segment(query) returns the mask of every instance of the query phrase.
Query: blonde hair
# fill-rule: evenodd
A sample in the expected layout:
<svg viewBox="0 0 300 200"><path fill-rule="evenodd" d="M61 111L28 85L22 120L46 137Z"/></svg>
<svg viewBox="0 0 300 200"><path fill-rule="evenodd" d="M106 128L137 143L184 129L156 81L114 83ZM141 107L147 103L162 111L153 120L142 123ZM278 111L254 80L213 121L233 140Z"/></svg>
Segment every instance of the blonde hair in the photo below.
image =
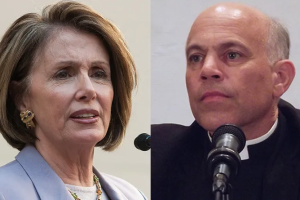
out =
<svg viewBox="0 0 300 200"><path fill-rule="evenodd" d="M46 45L50 38L58 28L69 27L92 34L98 37L103 43L110 56L111 76L114 94L111 111L111 119L107 134L104 139L98 142L96 146L102 146L104 150L113 150L120 144L124 136L131 112L131 93L136 84L136 71L134 63L123 38L117 27L87 6L74 1L61 1L55 4L45 7L41 15L34 13L25 14L14 22L4 35L0 44L0 113L0 130L3 136L11 146L20 150L27 144L33 144L38 139L33 130L27 129L20 119L18 107L16 105L28 91L30 84L29 77L36 58ZM12 80L14 83L14 92L16 87L17 92L11 96Z"/></svg>

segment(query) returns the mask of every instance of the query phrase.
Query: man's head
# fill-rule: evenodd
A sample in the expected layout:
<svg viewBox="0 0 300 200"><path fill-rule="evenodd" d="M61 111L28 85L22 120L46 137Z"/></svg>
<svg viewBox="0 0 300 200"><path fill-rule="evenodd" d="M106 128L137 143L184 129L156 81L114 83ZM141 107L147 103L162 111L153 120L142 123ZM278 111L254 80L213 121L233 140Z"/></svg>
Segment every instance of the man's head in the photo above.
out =
<svg viewBox="0 0 300 200"><path fill-rule="evenodd" d="M292 81L295 74L295 70L293 64L288 60L289 48L289 36L283 27L277 22L271 19L259 11L241 4L229 3L222 3L209 8L199 15L192 26L187 42L186 49L187 64L186 75L186 81L191 108L194 116L198 123L211 133L218 127L223 124L230 123L240 126L246 134L247 139L255 138L268 131L278 116L277 103L280 97L288 88Z"/></svg>

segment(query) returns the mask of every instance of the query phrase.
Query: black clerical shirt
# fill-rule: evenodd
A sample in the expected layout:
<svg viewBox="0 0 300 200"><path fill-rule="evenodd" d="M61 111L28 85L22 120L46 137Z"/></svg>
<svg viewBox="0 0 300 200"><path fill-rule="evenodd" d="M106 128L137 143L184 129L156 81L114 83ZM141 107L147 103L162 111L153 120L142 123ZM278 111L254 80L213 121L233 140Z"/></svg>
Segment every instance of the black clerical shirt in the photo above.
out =
<svg viewBox="0 0 300 200"><path fill-rule="evenodd" d="M300 112L287 102L281 100L278 105L279 109L278 124L276 129L270 137L262 142L257 144L248 146L249 159L242 161L241 169L238 176L231 182L232 186L232 200L300 200ZM151 200L185 200L189 199L196 200L208 200L213 199L212 190L212 178L208 174L206 161L208 152L212 149L211 143L205 130L195 122L188 127L172 124L153 125L151 132L152 136L151 140L152 144L151 149Z"/></svg>

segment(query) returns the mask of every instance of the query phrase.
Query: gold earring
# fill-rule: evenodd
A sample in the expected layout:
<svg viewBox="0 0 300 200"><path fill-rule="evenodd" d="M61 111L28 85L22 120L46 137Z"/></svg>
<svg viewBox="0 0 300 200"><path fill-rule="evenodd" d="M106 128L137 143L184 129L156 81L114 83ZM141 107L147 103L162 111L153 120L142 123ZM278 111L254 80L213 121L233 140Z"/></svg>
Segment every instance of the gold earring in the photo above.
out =
<svg viewBox="0 0 300 200"><path fill-rule="evenodd" d="M32 119L34 118L34 113L28 110L21 112L20 115L22 122L25 123L27 128L30 129L34 127L35 127L34 123Z"/></svg>

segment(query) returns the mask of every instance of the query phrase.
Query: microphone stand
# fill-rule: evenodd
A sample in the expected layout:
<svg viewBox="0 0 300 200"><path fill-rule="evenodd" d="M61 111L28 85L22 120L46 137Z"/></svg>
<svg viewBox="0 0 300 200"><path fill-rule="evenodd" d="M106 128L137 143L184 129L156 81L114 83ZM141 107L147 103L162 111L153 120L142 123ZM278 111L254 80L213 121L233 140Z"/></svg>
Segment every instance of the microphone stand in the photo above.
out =
<svg viewBox="0 0 300 200"><path fill-rule="evenodd" d="M223 174L219 174L221 173L214 175L213 186L213 193L215 197L214 199L217 200L230 200L230 190L231 188L227 181L227 177Z"/></svg>
<svg viewBox="0 0 300 200"><path fill-rule="evenodd" d="M240 167L240 158L238 153L233 150L226 147L221 147L213 149L210 153L209 152L208 158L210 169L214 169L213 173L213 180L212 191L215 196L215 200L230 200L231 194L230 196L231 188L231 187L229 183L229 177L237 175L239 167Z"/></svg>
<svg viewBox="0 0 300 200"><path fill-rule="evenodd" d="M242 130L236 126L231 124L225 124L216 129L212 137L212 143L214 148L209 152L207 157L209 173L213 176L213 180L212 191L215 197L215 200L230 200L231 194L231 186L229 183L229 179L232 179L232 177L237 175L241 164L241 160L239 154L245 146L246 140L245 136Z"/></svg>

